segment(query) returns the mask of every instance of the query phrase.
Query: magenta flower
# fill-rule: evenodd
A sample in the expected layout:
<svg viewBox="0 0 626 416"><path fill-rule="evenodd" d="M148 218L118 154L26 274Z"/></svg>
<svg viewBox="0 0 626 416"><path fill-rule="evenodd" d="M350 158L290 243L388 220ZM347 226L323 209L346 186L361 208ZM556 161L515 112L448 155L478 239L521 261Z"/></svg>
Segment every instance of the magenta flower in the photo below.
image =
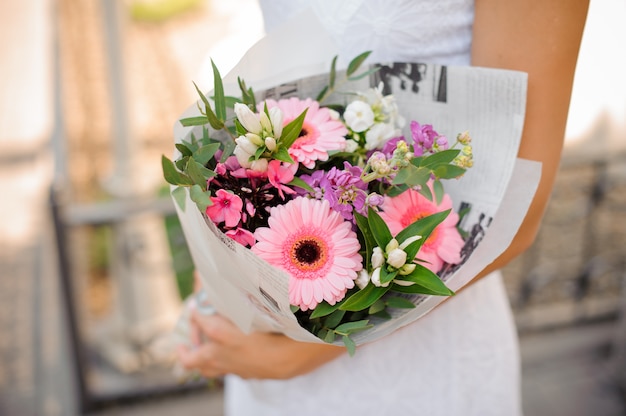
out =
<svg viewBox="0 0 626 416"><path fill-rule="evenodd" d="M226 227L235 227L239 223L243 206L243 202L240 197L223 189L218 189L215 197L211 197L212 205L206 208L206 215L216 224L223 222L225 223Z"/></svg>
<svg viewBox="0 0 626 416"><path fill-rule="evenodd" d="M282 269L289 273L289 302L304 311L314 308L324 300L333 305L344 298L348 289L352 288L358 272L362 269L362 258L359 253L360 244L350 222L346 222L338 213L330 209L328 202L299 197L282 205L271 208L268 227L260 227L255 232L256 243L251 250L272 265Z"/></svg>
<svg viewBox="0 0 626 416"><path fill-rule="evenodd" d="M278 160L273 160L269 162L267 174L270 184L278 190L279 194L284 201L285 198L284 193L292 194L296 192L285 185L293 180L298 166L297 164L284 163Z"/></svg>
<svg viewBox="0 0 626 416"><path fill-rule="evenodd" d="M403 229L420 218L452 208L452 202L448 194L444 195L440 204L428 199L416 191L410 189L395 197L385 197L385 201L382 207L384 211L379 214L388 225L392 234L396 235ZM451 211L444 221L438 225L425 242L417 255L418 259L425 261L424 266L436 273L440 271L445 263L456 264L462 260L460 255L464 242L456 227L459 218L457 213ZM433 183L428 183L431 188Z"/></svg>
<svg viewBox="0 0 626 416"><path fill-rule="evenodd" d="M225 234L237 242L245 247L249 247L254 245L255 241L254 235L249 231L239 227L232 230L228 230Z"/></svg>

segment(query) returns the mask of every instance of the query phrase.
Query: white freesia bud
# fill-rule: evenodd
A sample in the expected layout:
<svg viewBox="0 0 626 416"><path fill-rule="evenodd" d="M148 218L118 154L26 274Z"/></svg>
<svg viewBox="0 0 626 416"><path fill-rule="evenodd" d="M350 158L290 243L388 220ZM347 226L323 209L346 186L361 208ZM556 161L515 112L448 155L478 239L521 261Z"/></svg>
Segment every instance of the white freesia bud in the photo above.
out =
<svg viewBox="0 0 626 416"><path fill-rule="evenodd" d="M251 169L258 172L266 172L268 169L268 160L264 158L260 158L257 160L255 160L251 162L251 164L250 169Z"/></svg>
<svg viewBox="0 0 626 416"><path fill-rule="evenodd" d="M276 139L275 139L272 137L266 137L264 142L268 150L271 152L275 151L277 147Z"/></svg>
<svg viewBox="0 0 626 416"><path fill-rule="evenodd" d="M366 133L366 139L365 150L373 150L382 147L388 139L390 139L395 136L400 136L400 131L394 128L393 124L381 123L377 123L370 128Z"/></svg>
<svg viewBox="0 0 626 416"><path fill-rule="evenodd" d="M389 253L387 257L387 264L391 265L397 269L400 269L406 262L407 257L407 253L403 250L399 248L396 248Z"/></svg>
<svg viewBox="0 0 626 416"><path fill-rule="evenodd" d="M236 157L238 162L241 167L246 168L250 168L251 166L250 157L253 156L253 155L245 151L243 147L237 145L234 150L233 152Z"/></svg>
<svg viewBox="0 0 626 416"><path fill-rule="evenodd" d="M409 281L398 279L394 279L393 282L398 285L406 287L414 285L415 283L411 281Z"/></svg>
<svg viewBox="0 0 626 416"><path fill-rule="evenodd" d="M401 275L408 275L412 273L416 268L416 264L414 263L407 263L399 269L398 273Z"/></svg>
<svg viewBox="0 0 626 416"><path fill-rule="evenodd" d="M251 142L251 141L248 137L244 136L239 136L235 141L237 144L237 146L241 147L245 152L251 155L254 155L258 148L258 146Z"/></svg>
<svg viewBox="0 0 626 416"><path fill-rule="evenodd" d="M257 134L261 134L262 129L261 124L257 115L250 110L248 106L240 103L235 103L234 110L238 120L247 131Z"/></svg>
<svg viewBox="0 0 626 416"><path fill-rule="evenodd" d="M373 125L374 121L374 113L369 104L359 100L355 100L348 105L344 113L344 118L346 123L349 128L356 132L363 132Z"/></svg>
<svg viewBox="0 0 626 416"><path fill-rule="evenodd" d="M267 114L263 111L259 113L259 119L263 130L267 132L272 132L272 125L270 120Z"/></svg>
<svg viewBox="0 0 626 416"><path fill-rule="evenodd" d="M264 143L263 139L258 135L253 133L247 133L245 136L249 141L257 147L259 147L263 145Z"/></svg>
<svg viewBox="0 0 626 416"><path fill-rule="evenodd" d="M418 235L416 235L406 239L403 243L399 245L399 249L400 248L404 250L407 247L412 243L416 241L421 239L422 237Z"/></svg>
<svg viewBox="0 0 626 416"><path fill-rule="evenodd" d="M358 143L353 140L347 139L346 141L346 145L344 150L351 153L357 150L358 146Z"/></svg>
<svg viewBox="0 0 626 416"><path fill-rule="evenodd" d="M283 128L283 114L282 110L278 107L274 107L269 110L269 116L272 126L273 134L275 138L280 138Z"/></svg>
<svg viewBox="0 0 626 416"><path fill-rule="evenodd" d="M377 287L386 287L391 283L389 282L388 282L384 284L381 283L381 277L380 279L381 272L381 268L375 268L373 272L371 278L371 282Z"/></svg>
<svg viewBox="0 0 626 416"><path fill-rule="evenodd" d="M398 241L394 238L392 238L386 246L385 249L385 253L389 254L390 252L399 247L399 245Z"/></svg>
<svg viewBox="0 0 626 416"><path fill-rule="evenodd" d="M355 283L360 289L364 289L368 284L370 280L370 276L366 269L362 269L359 273L357 277L357 279L355 279Z"/></svg>
<svg viewBox="0 0 626 416"><path fill-rule="evenodd" d="M384 254L381 248L377 246L373 250L373 252L371 258L372 267L374 268L378 268L382 266L384 264L385 260Z"/></svg>

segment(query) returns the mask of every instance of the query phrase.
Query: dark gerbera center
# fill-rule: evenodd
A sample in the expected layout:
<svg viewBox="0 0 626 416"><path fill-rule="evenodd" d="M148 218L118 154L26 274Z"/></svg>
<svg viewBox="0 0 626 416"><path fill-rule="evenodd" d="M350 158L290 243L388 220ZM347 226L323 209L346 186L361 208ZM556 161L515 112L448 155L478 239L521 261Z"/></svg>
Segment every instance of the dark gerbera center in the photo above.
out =
<svg viewBox="0 0 626 416"><path fill-rule="evenodd" d="M306 126L303 126L303 127L300 132L298 136L299 137L303 137L308 135L309 133L309 132Z"/></svg>
<svg viewBox="0 0 626 416"><path fill-rule="evenodd" d="M318 261L321 255L321 248L315 240L310 240L306 239L298 242L294 248L294 256L296 260L300 263L311 265Z"/></svg>

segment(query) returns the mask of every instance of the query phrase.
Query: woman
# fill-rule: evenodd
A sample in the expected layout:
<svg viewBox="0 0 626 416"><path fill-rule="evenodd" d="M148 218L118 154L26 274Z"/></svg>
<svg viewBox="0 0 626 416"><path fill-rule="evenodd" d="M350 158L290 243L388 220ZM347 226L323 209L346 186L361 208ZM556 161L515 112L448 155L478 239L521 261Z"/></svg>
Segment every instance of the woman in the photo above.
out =
<svg viewBox="0 0 626 416"><path fill-rule="evenodd" d="M510 247L456 296L416 322L379 341L360 347L355 357L348 357L344 349L330 345L299 343L280 335L259 333L245 335L222 316L194 316L193 321L210 341L192 349L181 348L180 359L185 368L198 370L207 377L227 375L226 394L226 414L243 415L317 414L321 411L332 414L521 415L518 345L510 309L498 270L529 247L535 236L552 188L560 157L575 65L587 11L587 1L553 0L435 0L278 1L262 0L261 4L268 30L309 4L337 42L341 56L354 56L364 50L374 50L374 60L417 61L481 66L526 71L529 75L526 119L519 157L542 162L542 180L523 224Z"/></svg>

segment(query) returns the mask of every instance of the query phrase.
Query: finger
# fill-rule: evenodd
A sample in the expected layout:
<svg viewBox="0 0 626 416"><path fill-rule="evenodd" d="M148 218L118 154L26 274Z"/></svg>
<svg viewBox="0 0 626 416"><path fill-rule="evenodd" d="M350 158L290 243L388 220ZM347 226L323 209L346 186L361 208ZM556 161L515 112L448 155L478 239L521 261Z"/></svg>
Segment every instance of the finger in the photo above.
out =
<svg viewBox="0 0 626 416"><path fill-rule="evenodd" d="M204 335L208 337L212 341L222 344L229 343L243 335L243 333L229 320L218 314L208 316L201 314L194 310L191 315L191 321L196 323L201 329Z"/></svg>
<svg viewBox="0 0 626 416"><path fill-rule="evenodd" d="M208 378L215 378L223 376L224 372L217 368L211 354L210 347L206 346L198 348L189 348L185 346L181 346L177 349L178 361L187 371L196 371Z"/></svg>

